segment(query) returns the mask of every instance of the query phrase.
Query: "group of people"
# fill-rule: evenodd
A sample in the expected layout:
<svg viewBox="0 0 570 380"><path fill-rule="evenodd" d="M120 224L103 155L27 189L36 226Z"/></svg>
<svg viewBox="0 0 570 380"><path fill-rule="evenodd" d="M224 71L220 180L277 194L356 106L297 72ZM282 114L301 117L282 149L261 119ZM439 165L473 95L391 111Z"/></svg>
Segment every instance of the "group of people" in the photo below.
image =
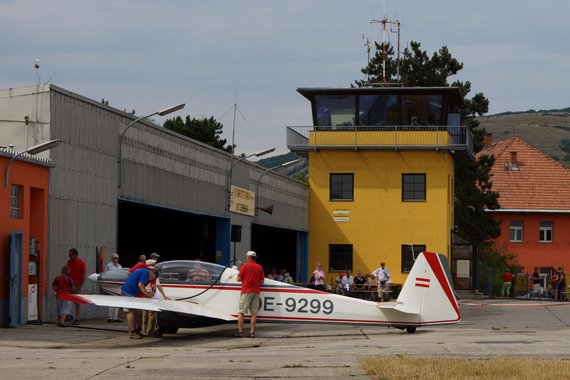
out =
<svg viewBox="0 0 570 380"><path fill-rule="evenodd" d="M566 301L566 288L567 286L565 273L561 267L552 269L550 280L550 290L548 294L551 299L555 301ZM546 288L546 279L541 276L539 272L539 268L535 267L530 279L532 285L532 289L531 293L533 298L540 299ZM512 281L515 276L507 267L503 275L503 283L501 291L501 298L510 298Z"/></svg>
<svg viewBox="0 0 570 380"><path fill-rule="evenodd" d="M242 338L245 318L246 315L250 315L250 330L247 336L251 338L255 337L257 314L259 308L261 287L265 278L263 268L256 262L257 256L254 251L248 251L246 255L246 263L240 267L237 281L242 283L238 309L238 329L234 336ZM86 277L86 265L84 260L80 258L77 249L73 248L69 250L69 262L61 269L61 274L54 279L51 287L56 291L58 322L58 326L65 327L65 323L71 315L72 301L67 300L65 294L80 293ZM151 253L151 259L147 260L145 255L140 255L138 263L129 269L129 274L121 290L121 295L127 297L136 297L159 298L157 290L166 301L170 299L164 292L159 280L159 273L156 266L159 257L158 253ZM156 312L127 309L127 318L130 338L139 339L145 336L153 336L152 332L156 323ZM193 278L209 279L209 273L199 265L187 274ZM115 252L106 266L105 270L121 270L123 266L119 265L119 255ZM121 322L118 316L119 308L109 308L109 315L108 322ZM76 302L76 313L72 325L80 325L80 304Z"/></svg>
<svg viewBox="0 0 570 380"><path fill-rule="evenodd" d="M285 269L279 269L277 270L273 269L267 276L268 279L270 279L290 284L294 282L292 277L289 272Z"/></svg>
<svg viewBox="0 0 570 380"><path fill-rule="evenodd" d="M336 278L334 288L329 290L334 290L337 294L350 295L370 300L375 300L376 298L372 292L377 290L378 299L382 302L388 298L388 292L391 281L390 273L384 262L381 262L379 267L370 274L362 275L361 271L357 271L356 277L352 276L351 272L340 272ZM310 285L319 290L325 291L327 288L325 283L326 277L320 262L316 262L316 266L311 278Z"/></svg>
<svg viewBox="0 0 570 380"><path fill-rule="evenodd" d="M56 277L52 283L52 289L56 291L56 297L58 321L57 325L60 327L65 327L67 322L71 321L73 325L80 325L80 303L75 303L75 318L71 316L72 302L66 298L66 294L76 293L80 293L86 278L86 265L84 260L79 257L78 249L72 248L68 252L68 262L62 267L60 275Z"/></svg>
<svg viewBox="0 0 570 380"><path fill-rule="evenodd" d="M562 302L566 301L566 294L567 286L565 273L561 267L557 267L559 269L553 268L551 275L552 292L551 295L553 300Z"/></svg>

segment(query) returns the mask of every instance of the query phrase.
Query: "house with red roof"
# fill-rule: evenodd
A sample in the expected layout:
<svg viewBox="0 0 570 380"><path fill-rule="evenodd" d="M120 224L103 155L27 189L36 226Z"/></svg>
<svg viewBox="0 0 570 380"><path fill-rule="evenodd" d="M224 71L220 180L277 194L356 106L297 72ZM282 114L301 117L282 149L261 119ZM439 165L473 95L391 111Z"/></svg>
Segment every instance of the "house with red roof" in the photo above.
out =
<svg viewBox="0 0 570 380"><path fill-rule="evenodd" d="M489 133L486 137L486 147L479 154L494 155L496 161L491 171L493 186L493 190L500 194L499 200L501 208L497 210L489 210L497 220L501 221L501 235L494 241L516 255L516 260L524 272L532 273L534 267L539 267L541 273L549 273L552 267L570 268L570 171L559 163L517 137L493 143Z"/></svg>

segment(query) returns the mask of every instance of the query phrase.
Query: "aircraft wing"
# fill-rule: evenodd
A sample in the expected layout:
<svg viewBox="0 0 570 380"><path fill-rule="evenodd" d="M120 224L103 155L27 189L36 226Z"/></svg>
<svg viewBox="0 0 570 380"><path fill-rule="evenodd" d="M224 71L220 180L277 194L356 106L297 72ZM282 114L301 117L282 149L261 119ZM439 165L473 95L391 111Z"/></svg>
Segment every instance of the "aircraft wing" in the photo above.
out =
<svg viewBox="0 0 570 380"><path fill-rule="evenodd" d="M145 298L130 297L106 295L84 294L71 294L65 298L74 302L78 302L86 304L91 304L99 306L128 308L133 309L155 311L159 312L164 311L188 315L200 316L227 321L236 321L235 317L206 306L196 302L189 301L161 300Z"/></svg>
<svg viewBox="0 0 570 380"><path fill-rule="evenodd" d="M380 303L376 306L381 309L387 309L396 310L403 313L408 314L414 314L419 315L418 311L402 303L392 303L386 302L388 303Z"/></svg>

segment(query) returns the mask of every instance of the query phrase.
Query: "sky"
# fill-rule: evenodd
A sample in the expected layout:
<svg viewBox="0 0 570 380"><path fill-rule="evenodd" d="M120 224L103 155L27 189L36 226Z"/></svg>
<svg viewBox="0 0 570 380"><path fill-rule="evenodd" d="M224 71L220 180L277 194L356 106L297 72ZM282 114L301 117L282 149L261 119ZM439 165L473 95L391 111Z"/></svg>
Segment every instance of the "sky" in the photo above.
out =
<svg viewBox="0 0 570 380"><path fill-rule="evenodd" d="M136 110L137 115L142 116L181 102L187 103L185 109L169 116L213 117L224 124L223 137L230 143L234 134L237 154L250 154L275 146L275 154L287 153L285 127L312 125L309 102L295 90L301 87L347 87L356 80L365 79L360 70L366 66L367 54L363 36L380 43L384 38L396 45L396 33L382 34L380 24L370 22L385 17L401 22L400 42L402 51L411 41L419 41L430 56L444 45L464 66L463 71L449 80L471 81L471 96L481 91L490 101L490 113L570 107L570 51L569 0L481 0L475 1L437 0L160 0L0 0L0 89L33 85L39 73L40 83L48 82L94 100L108 99L110 105L122 110ZM34 69L34 59L39 59L40 70ZM165 118L155 119L161 125ZM234 104L238 111L234 120Z"/></svg>

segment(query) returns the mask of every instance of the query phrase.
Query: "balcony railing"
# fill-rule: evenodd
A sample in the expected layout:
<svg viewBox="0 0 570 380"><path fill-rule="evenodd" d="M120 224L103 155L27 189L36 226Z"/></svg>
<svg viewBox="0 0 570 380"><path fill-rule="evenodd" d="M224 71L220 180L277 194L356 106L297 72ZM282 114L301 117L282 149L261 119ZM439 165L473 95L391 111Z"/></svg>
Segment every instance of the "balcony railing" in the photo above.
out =
<svg viewBox="0 0 570 380"><path fill-rule="evenodd" d="M471 131L465 126L346 126L339 127L323 126L298 126L296 127L287 127L287 146L292 151L302 153L312 150L329 150L333 149L342 150L431 150L464 151L469 154L473 155L473 137Z"/></svg>

